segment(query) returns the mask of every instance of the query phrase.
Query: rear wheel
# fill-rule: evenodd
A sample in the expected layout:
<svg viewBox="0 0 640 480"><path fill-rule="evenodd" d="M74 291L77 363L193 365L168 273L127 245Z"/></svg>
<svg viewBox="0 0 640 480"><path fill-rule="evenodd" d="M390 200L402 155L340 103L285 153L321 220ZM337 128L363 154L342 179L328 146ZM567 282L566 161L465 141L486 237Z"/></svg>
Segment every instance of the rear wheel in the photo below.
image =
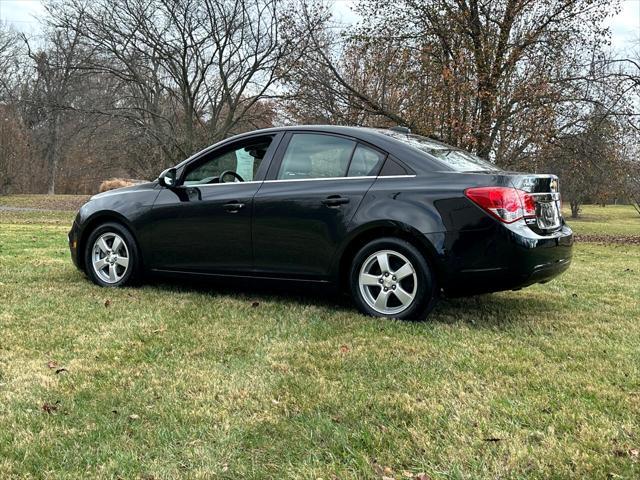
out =
<svg viewBox="0 0 640 480"><path fill-rule="evenodd" d="M350 286L353 299L362 312L371 316L404 319L424 319L432 309L436 300L435 282L430 268L423 255L410 243L400 239L389 237L375 240L367 244L355 255L350 272Z"/></svg>
<svg viewBox="0 0 640 480"><path fill-rule="evenodd" d="M85 270L90 279L98 285L108 287L116 287L131 284L138 274L139 257L137 247L131 233L120 224L109 222L99 226L90 234L85 246Z"/></svg>

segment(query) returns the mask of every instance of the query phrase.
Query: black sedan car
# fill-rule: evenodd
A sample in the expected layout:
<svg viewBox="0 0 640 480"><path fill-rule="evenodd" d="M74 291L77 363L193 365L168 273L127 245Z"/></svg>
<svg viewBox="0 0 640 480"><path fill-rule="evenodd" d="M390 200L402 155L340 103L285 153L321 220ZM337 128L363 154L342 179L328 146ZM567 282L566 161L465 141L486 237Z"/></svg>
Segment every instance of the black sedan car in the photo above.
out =
<svg viewBox="0 0 640 480"><path fill-rule="evenodd" d="M265 129L229 138L202 151L162 173L157 181L98 194L81 208L68 235L73 261L97 285L114 287L130 284L148 272L219 277L244 277L329 283L349 291L360 311L373 316L424 319L441 293L453 296L520 288L536 283L545 283L569 267L574 236L561 215L558 179L552 175L507 172L467 152L403 130L326 126L308 126Z"/></svg>

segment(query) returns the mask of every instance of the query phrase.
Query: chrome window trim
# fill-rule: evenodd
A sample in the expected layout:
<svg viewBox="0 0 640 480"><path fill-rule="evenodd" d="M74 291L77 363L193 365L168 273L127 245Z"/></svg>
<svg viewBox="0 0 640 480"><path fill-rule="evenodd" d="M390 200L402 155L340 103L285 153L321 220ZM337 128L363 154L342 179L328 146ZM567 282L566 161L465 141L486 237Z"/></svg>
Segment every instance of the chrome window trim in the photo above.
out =
<svg viewBox="0 0 640 480"><path fill-rule="evenodd" d="M379 176L376 178L415 178L416 176L416 174L406 174L404 175L391 175Z"/></svg>
<svg viewBox="0 0 640 480"><path fill-rule="evenodd" d="M182 185L183 187L190 188L213 187L229 185L251 184L260 183L272 183L295 182L317 181L338 180L350 180L373 179L404 178L415 178L417 175L387 175L385 176L365 176L343 177L326 177L312 178L290 179L280 179L256 181L236 182L230 182L196 185Z"/></svg>
<svg viewBox="0 0 640 480"><path fill-rule="evenodd" d="M231 182L215 183L203 184L185 185L181 185L182 187L189 188L213 187L233 185L240 185L262 183L262 181L246 181L244 182Z"/></svg>
<svg viewBox="0 0 640 480"><path fill-rule="evenodd" d="M313 181L340 180L350 180L367 179L390 178L412 178L417 175L390 175L388 176L365 176L343 177L323 177L315 178L293 179L284 179L264 180L264 183L296 182Z"/></svg>
<svg viewBox="0 0 640 480"><path fill-rule="evenodd" d="M283 179L265 180L264 183L271 183L294 182L316 181L339 180L344 180L367 179L374 179L378 177L372 176L360 176L358 177L319 177L311 178L289 179Z"/></svg>

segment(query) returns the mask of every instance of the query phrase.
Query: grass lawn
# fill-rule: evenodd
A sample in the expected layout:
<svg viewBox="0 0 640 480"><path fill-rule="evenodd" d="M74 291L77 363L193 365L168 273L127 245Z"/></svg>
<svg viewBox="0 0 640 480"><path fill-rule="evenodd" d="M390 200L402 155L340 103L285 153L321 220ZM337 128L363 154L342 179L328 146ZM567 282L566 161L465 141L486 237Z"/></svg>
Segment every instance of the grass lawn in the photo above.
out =
<svg viewBox="0 0 640 480"><path fill-rule="evenodd" d="M581 207L581 211L578 219L574 219L570 218L570 208L564 209L563 213L568 222L571 226L578 234L587 235L604 235L640 236L640 215L633 207L625 205L609 205L605 207L594 205L585 205Z"/></svg>
<svg viewBox="0 0 640 480"><path fill-rule="evenodd" d="M244 288L238 293L209 286L197 288L175 283L155 283L136 288L113 290L96 288L70 263L65 237L74 212L0 211L0 478L275 478L466 479L489 478L640 478L640 245L581 243L576 246L574 262L568 273L550 283L522 290L440 302L427 323L413 323L373 319L358 314L348 303L321 294L274 294ZM640 235L640 217L629 207L589 207L574 229L586 234L597 224L597 233Z"/></svg>

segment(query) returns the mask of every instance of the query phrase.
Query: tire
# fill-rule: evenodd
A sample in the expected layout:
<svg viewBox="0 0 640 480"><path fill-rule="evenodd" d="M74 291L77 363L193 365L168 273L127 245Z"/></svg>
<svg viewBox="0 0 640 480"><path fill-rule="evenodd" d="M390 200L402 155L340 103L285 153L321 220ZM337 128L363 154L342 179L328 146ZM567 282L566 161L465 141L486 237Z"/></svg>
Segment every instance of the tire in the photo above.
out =
<svg viewBox="0 0 640 480"><path fill-rule="evenodd" d="M136 242L129 230L119 223L109 222L100 225L91 232L85 245L85 271L88 277L97 285L104 287L119 287L133 284L139 275L140 269L140 256ZM116 244L116 251L111 250Z"/></svg>
<svg viewBox="0 0 640 480"><path fill-rule="evenodd" d="M372 241L360 249L355 256L351 266L349 280L352 298L361 312L369 316L410 320L424 320L433 308L437 300L437 294L435 278L426 259L411 243L391 236Z"/></svg>

